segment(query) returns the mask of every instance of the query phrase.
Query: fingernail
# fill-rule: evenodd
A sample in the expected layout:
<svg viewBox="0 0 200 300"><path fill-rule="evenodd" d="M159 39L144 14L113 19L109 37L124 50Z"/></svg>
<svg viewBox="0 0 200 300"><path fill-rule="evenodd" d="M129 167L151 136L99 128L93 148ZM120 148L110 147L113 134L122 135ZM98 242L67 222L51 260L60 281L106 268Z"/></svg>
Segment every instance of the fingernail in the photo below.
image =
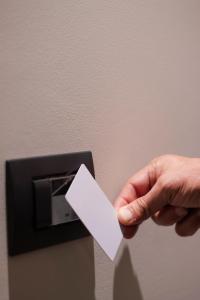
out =
<svg viewBox="0 0 200 300"><path fill-rule="evenodd" d="M129 223L133 218L133 216L131 212L128 208L122 207L124 208L121 208L118 212L118 216L121 222L122 221L124 223Z"/></svg>
<svg viewBox="0 0 200 300"><path fill-rule="evenodd" d="M175 210L177 216L182 217L186 215L187 215L188 212L187 209L180 207L176 207Z"/></svg>

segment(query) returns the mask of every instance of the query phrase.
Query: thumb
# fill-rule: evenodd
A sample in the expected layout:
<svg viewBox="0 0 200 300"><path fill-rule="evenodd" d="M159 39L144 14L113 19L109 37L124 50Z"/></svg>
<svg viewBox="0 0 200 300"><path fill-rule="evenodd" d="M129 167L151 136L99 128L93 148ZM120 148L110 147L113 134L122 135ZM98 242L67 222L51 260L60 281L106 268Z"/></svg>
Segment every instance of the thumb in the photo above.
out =
<svg viewBox="0 0 200 300"><path fill-rule="evenodd" d="M161 196L161 194L162 190L160 184L157 182L149 192L143 196L138 198L134 200L130 203L129 204L122 207L118 210L118 218L121 224L126 225L133 225L141 223L143 221L151 216L157 211L167 204L168 201L166 193L163 192Z"/></svg>

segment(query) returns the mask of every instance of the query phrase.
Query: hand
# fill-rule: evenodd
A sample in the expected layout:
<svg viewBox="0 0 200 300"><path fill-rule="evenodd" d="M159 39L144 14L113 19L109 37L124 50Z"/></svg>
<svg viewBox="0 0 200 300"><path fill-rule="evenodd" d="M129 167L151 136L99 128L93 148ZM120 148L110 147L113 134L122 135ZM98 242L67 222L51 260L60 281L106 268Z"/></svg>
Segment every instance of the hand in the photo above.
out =
<svg viewBox="0 0 200 300"><path fill-rule="evenodd" d="M121 192L115 203L115 207L118 213L118 217L125 230L125 237L129 238L133 236L137 229L138 225L146 219L150 217L159 225L169 226L170 225L176 224L175 229L178 235L183 236L189 236L194 234L200 227L200 158L190 158L171 155L164 155L153 160L144 168L128 180Z"/></svg>

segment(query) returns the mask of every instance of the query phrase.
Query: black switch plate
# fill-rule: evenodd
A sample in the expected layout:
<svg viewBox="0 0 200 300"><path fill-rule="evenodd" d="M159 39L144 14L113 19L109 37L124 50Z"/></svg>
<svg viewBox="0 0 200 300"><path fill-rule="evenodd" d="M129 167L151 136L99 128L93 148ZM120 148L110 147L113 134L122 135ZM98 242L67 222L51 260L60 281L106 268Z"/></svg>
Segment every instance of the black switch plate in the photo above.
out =
<svg viewBox="0 0 200 300"><path fill-rule="evenodd" d="M35 223L37 208L35 204L34 186L33 182L37 180L41 179L63 176L68 176L76 173L83 162L94 177L94 170L92 154L89 150L84 152L81 152L48 156L18 159L6 161L6 189L7 195L6 199L7 209L8 247L9 255L14 255L60 243L81 238L90 234L80 220L76 218L76 219L70 222L53 226L49 226L42 228L38 228Z"/></svg>

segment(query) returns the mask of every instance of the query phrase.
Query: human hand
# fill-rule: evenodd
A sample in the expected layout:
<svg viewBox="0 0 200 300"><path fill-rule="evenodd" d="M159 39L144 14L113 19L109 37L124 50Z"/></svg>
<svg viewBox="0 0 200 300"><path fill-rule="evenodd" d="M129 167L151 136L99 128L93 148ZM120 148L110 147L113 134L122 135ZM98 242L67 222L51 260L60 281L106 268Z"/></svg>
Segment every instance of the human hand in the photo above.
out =
<svg viewBox="0 0 200 300"><path fill-rule="evenodd" d="M125 237L129 238L133 236L137 230L139 224L150 217L159 225L169 226L175 224L175 229L178 235L183 236L189 236L194 234L200 227L200 158L190 158L172 155L164 155L153 160L144 168L130 178L122 190L115 203L115 207L118 213L119 222L124 226Z"/></svg>

